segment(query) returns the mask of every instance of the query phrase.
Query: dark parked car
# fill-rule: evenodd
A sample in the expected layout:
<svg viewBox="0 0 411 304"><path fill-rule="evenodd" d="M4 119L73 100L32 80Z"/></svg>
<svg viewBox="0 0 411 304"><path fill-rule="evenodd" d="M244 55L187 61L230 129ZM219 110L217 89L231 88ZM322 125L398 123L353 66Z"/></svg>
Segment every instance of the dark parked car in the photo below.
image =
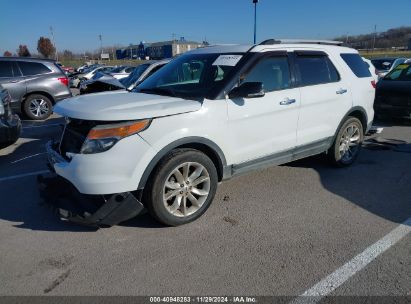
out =
<svg viewBox="0 0 411 304"><path fill-rule="evenodd" d="M382 117L386 117L399 118L404 117L411 118L411 63L405 63L399 65L378 82L376 90L376 96L374 106L375 111L377 116Z"/></svg>
<svg viewBox="0 0 411 304"><path fill-rule="evenodd" d="M33 58L11 57L0 57L0 83L4 88L8 90L11 96L11 107L14 112L23 113L31 119L36 120L46 119L52 112L52 108L55 103L66 98L71 97L71 93L68 87L68 78L54 60L50 60Z"/></svg>
<svg viewBox="0 0 411 304"><path fill-rule="evenodd" d="M2 148L13 143L18 139L21 132L21 124L20 120L18 116L12 113L10 106L11 98L7 90L6 90L0 86L0 148Z"/></svg>
<svg viewBox="0 0 411 304"><path fill-rule="evenodd" d="M170 61L170 59L166 59L158 61L153 61L139 65L133 71L127 78L117 79L110 75L103 74L99 74L95 75L95 78L88 81L83 82L80 87L80 94L84 94L123 89L132 90L144 80L150 76Z"/></svg>

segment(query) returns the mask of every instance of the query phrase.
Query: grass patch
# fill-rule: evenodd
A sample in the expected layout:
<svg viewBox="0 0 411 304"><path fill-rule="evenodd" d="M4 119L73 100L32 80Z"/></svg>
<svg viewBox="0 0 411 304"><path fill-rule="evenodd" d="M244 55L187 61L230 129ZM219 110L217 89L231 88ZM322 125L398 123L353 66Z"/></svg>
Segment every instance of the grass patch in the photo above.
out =
<svg viewBox="0 0 411 304"><path fill-rule="evenodd" d="M376 52L371 51L369 52L360 52L361 55L366 58L373 59L371 58L386 57L400 57L411 58L411 51L374 51Z"/></svg>

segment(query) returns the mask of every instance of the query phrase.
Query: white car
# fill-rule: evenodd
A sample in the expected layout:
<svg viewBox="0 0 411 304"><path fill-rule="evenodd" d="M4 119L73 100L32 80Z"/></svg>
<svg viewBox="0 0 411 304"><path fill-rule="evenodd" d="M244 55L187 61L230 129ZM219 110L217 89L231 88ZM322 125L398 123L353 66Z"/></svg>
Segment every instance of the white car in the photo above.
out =
<svg viewBox="0 0 411 304"><path fill-rule="evenodd" d="M375 81L375 83L377 83L379 79L379 75L378 75L374 66L371 61L371 60L368 59L364 57L362 57L363 60L366 64L371 74Z"/></svg>
<svg viewBox="0 0 411 304"><path fill-rule="evenodd" d="M84 73L75 76L71 81L70 86L72 87L79 88L82 81L84 81L92 79L98 72L103 73L109 73L116 67L110 66L99 66L88 70Z"/></svg>
<svg viewBox="0 0 411 304"><path fill-rule="evenodd" d="M134 71L135 67L131 66L121 66L113 69L110 73L110 75L117 79L122 79L127 77Z"/></svg>
<svg viewBox="0 0 411 304"><path fill-rule="evenodd" d="M178 57L141 83L134 92L118 91L99 93L71 98L56 104L54 111L68 119L60 142L49 142L47 148L49 161L55 173L82 194L104 198L104 205L93 214L87 213L80 215L85 223L96 225L112 225L135 216L145 207L162 224L174 226L190 222L201 216L211 204L219 182L252 170L285 163L324 152L332 163L341 167L351 165L359 154L364 135L371 126L374 116L373 105L375 90L372 84L374 80L357 51L330 41L288 41L268 40L258 45L238 46L213 46L196 49ZM74 218L64 212L59 212L61 217Z"/></svg>

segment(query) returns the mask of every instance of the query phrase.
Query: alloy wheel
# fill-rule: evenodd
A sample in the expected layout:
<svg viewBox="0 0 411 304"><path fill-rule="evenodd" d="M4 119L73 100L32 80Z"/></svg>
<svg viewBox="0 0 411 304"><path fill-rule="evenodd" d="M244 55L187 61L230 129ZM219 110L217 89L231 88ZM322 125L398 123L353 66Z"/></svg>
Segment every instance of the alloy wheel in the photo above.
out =
<svg viewBox="0 0 411 304"><path fill-rule="evenodd" d="M358 152L361 142L361 132L359 128L356 124L349 124L346 128L340 139L339 151L340 153L341 160L345 162L349 162L355 157Z"/></svg>
<svg viewBox="0 0 411 304"><path fill-rule="evenodd" d="M49 111L50 110L48 104L44 99L38 98L30 101L29 109L32 114L37 117L41 117L47 114Z"/></svg>
<svg viewBox="0 0 411 304"><path fill-rule="evenodd" d="M170 173L165 182L163 189L163 201L167 211L173 215L179 217L186 217L193 214L199 210L207 199L211 186L209 173L204 166L196 162L186 162L176 167L171 173Z"/></svg>

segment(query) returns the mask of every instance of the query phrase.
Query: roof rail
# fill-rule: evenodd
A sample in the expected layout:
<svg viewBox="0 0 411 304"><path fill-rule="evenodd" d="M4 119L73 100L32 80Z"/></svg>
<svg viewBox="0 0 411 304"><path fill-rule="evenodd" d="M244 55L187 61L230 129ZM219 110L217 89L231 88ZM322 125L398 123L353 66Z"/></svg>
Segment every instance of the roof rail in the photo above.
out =
<svg viewBox="0 0 411 304"><path fill-rule="evenodd" d="M261 42L259 45L263 45L284 44L310 44L331 45L340 46L344 45L344 43L340 41L322 40L314 40L294 39L269 39Z"/></svg>

